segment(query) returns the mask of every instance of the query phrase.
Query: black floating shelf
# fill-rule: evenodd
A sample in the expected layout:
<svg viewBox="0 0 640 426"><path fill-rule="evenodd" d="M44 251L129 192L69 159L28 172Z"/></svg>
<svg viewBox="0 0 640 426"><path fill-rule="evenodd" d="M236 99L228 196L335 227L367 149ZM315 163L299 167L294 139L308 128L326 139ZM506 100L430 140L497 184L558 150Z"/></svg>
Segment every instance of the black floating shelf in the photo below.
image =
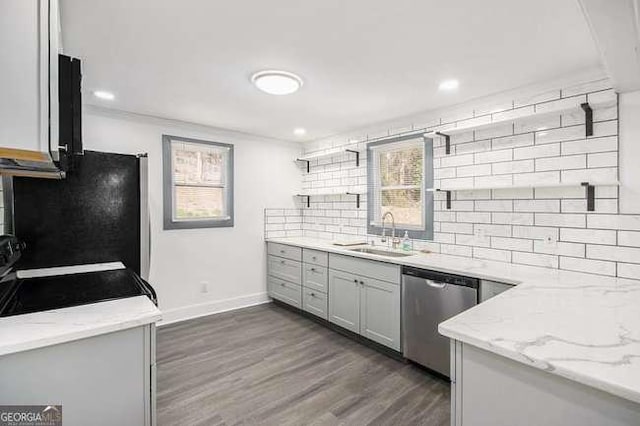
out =
<svg viewBox="0 0 640 426"><path fill-rule="evenodd" d="M356 150L348 149L346 149L345 152L347 152L355 154L356 158L356 167L359 167L360 163L360 152Z"/></svg>
<svg viewBox="0 0 640 426"><path fill-rule="evenodd" d="M587 211L595 211L595 189L594 185L593 185L588 182L582 182L581 185L585 187L585 195L587 202Z"/></svg>
<svg viewBox="0 0 640 426"><path fill-rule="evenodd" d="M446 190L436 189L436 191L441 192L445 192L446 194L446 209L450 210L451 208L451 192L450 190Z"/></svg>
<svg viewBox="0 0 640 426"><path fill-rule="evenodd" d="M306 164L306 168L308 174L310 171L310 160L303 159L299 159L299 158L295 160L299 162L305 162Z"/></svg>
<svg viewBox="0 0 640 426"><path fill-rule="evenodd" d="M357 193L346 192L347 195L352 195L356 196L356 207L359 208L360 208L361 200L361 194Z"/></svg>
<svg viewBox="0 0 640 426"><path fill-rule="evenodd" d="M587 103L582 103L581 106L585 114L585 133L587 137L592 136L593 134L593 112L591 106Z"/></svg>
<svg viewBox="0 0 640 426"><path fill-rule="evenodd" d="M305 194L297 194L298 197L306 198L306 204L309 209L310 206L310 197L312 196Z"/></svg>

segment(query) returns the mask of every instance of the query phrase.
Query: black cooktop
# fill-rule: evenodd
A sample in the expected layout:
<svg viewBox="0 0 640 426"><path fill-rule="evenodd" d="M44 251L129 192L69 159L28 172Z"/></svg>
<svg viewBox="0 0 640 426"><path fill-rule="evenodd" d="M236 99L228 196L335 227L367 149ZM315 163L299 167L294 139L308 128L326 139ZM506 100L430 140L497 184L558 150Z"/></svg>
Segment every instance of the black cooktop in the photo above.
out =
<svg viewBox="0 0 640 426"><path fill-rule="evenodd" d="M75 306L115 299L146 295L156 304L155 293L149 284L132 271L127 269L114 270L32 278L14 279L0 283L0 317L10 316Z"/></svg>

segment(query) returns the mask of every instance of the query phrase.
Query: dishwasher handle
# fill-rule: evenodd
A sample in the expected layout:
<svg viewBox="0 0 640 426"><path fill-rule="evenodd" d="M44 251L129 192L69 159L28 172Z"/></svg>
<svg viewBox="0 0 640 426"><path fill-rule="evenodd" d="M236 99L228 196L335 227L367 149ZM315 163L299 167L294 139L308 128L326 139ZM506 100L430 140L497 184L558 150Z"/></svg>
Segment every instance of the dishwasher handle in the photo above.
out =
<svg viewBox="0 0 640 426"><path fill-rule="evenodd" d="M434 281L434 280L427 279L423 279L426 284L430 287L438 289L442 289L446 287L447 285L447 283Z"/></svg>

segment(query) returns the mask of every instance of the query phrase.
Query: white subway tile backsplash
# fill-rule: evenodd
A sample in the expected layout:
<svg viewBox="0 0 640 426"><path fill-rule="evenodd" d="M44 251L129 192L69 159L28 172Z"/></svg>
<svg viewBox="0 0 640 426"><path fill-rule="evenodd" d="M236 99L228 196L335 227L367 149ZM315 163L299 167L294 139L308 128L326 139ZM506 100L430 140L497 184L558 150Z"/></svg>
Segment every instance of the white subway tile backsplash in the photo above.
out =
<svg viewBox="0 0 640 426"><path fill-rule="evenodd" d="M586 225L586 214L565 214L543 213L535 213L535 224L543 226L570 227L584 228Z"/></svg>
<svg viewBox="0 0 640 426"><path fill-rule="evenodd" d="M561 255L575 257L585 257L585 245L578 243L558 242L538 240L534 242L534 252L555 255Z"/></svg>
<svg viewBox="0 0 640 426"><path fill-rule="evenodd" d="M600 214L596 215L589 215L587 222L587 228L604 229L634 230L640 230L640 216L624 215L611 215Z"/></svg>
<svg viewBox="0 0 640 426"><path fill-rule="evenodd" d="M582 272L603 275L616 276L616 263L612 262L603 261L588 259L570 257L560 256L560 268L572 271Z"/></svg>
<svg viewBox="0 0 640 426"><path fill-rule="evenodd" d="M583 169L587 167L587 157L585 154L577 155L535 159L535 170L538 171L563 170L578 169Z"/></svg>
<svg viewBox="0 0 640 426"><path fill-rule="evenodd" d="M533 159L527 159L529 160L524 160L504 162L496 163L492 164L492 171L494 175L507 174L511 174L533 172L535 169L535 164Z"/></svg>
<svg viewBox="0 0 640 426"><path fill-rule="evenodd" d="M511 225L505 225L483 224L474 224L473 226L474 232L478 235L488 236L509 237L512 235L512 229Z"/></svg>
<svg viewBox="0 0 640 426"><path fill-rule="evenodd" d="M513 200L480 200L475 202L475 211L513 211Z"/></svg>
<svg viewBox="0 0 640 426"><path fill-rule="evenodd" d="M552 268L558 268L559 262L558 256L533 253L521 252L513 252L512 257L512 263L536 266Z"/></svg>
<svg viewBox="0 0 640 426"><path fill-rule="evenodd" d="M610 136L608 137L594 138L572 141L561 143L561 149L562 155L568 155L584 153L589 153L613 151L617 151L618 140L616 136Z"/></svg>
<svg viewBox="0 0 640 426"><path fill-rule="evenodd" d="M629 263L635 263L640 264L640 248L615 246L591 245L587 245L586 258L614 261L619 261Z"/></svg>
<svg viewBox="0 0 640 426"><path fill-rule="evenodd" d="M490 175L491 173L491 164L480 164L482 165L465 166L457 168L457 177L479 176Z"/></svg>
<svg viewBox="0 0 640 426"><path fill-rule="evenodd" d="M534 225L534 213L492 213L492 223L497 224L527 225Z"/></svg>
<svg viewBox="0 0 640 426"><path fill-rule="evenodd" d="M474 157L476 164L490 163L494 163L499 162L508 161L512 160L513 153L511 149L504 149L502 150L494 150L486 152L476 153Z"/></svg>
<svg viewBox="0 0 640 426"><path fill-rule="evenodd" d="M533 251L533 240L527 239L512 238L498 237L491 237L491 246L492 248L508 250L517 251L524 251L529 252Z"/></svg>
<svg viewBox="0 0 640 426"><path fill-rule="evenodd" d="M618 167L618 152L606 152L604 153L598 153L588 154L587 159L587 163L589 168L603 167Z"/></svg>
<svg viewBox="0 0 640 426"><path fill-rule="evenodd" d="M560 171L548 171L546 172L522 173L514 175L513 180L514 185L519 186L526 186L530 185L532 186L546 184L551 184L560 183Z"/></svg>
<svg viewBox="0 0 640 426"><path fill-rule="evenodd" d="M530 226L514 226L512 231L514 237L522 238L526 238L540 240L545 240L557 241L558 239L559 232L558 228L552 227Z"/></svg>
<svg viewBox="0 0 640 426"><path fill-rule="evenodd" d="M616 231L587 229L582 229L562 228L560 231L560 240L570 242L589 243L611 245L616 245Z"/></svg>
<svg viewBox="0 0 640 426"><path fill-rule="evenodd" d="M618 231L618 245L625 246L640 247L640 232L636 231ZM640 263L640 258L639 260L635 263Z"/></svg>
<svg viewBox="0 0 640 426"><path fill-rule="evenodd" d="M618 263L617 266L617 276L624 278L628 278L640 280L640 265L636 264Z"/></svg>
<svg viewBox="0 0 640 426"><path fill-rule="evenodd" d="M445 210L445 192L434 192L434 241L415 241L414 246L448 254L615 276L640 279L640 215L618 215L618 188L614 186L595 186L595 212L586 212L585 188L579 182L615 181L618 175L617 96L606 79L536 94L531 92L512 100L488 101L482 106L462 106L439 113L430 113L416 120L408 119L358 132L362 157L366 157L366 138L379 137L427 127L453 128L471 122L485 122L489 116L514 119L513 123L472 131L462 132L451 137L453 155L445 155L443 138L434 137L434 186L442 188L487 188L452 192L452 210ZM311 173L301 173L302 191L334 192L338 195L312 197L310 209L299 202L300 209L265 209L265 235L296 235L332 239L345 235L366 235L366 196L357 210L353 198L338 194L348 191L367 192L366 167L355 167L350 156L337 155L312 162ZM345 146L354 133L307 144L307 152ZM584 115L578 104L587 99L594 109L594 136L585 137ZM575 107L575 112L555 113L536 120L518 117L525 111L554 110L568 106ZM576 182L569 187L535 187L560 182ZM524 188L508 188L515 184Z"/></svg>
<svg viewBox="0 0 640 426"><path fill-rule="evenodd" d="M502 250L487 248L477 247L473 247L473 256L477 258L491 260L506 262L511 262L511 251L506 250Z"/></svg>
<svg viewBox="0 0 640 426"><path fill-rule="evenodd" d="M525 133L521 134L492 139L492 150L502 150L508 148L514 148L519 147L530 146L534 144L534 137L533 133Z"/></svg>
<svg viewBox="0 0 640 426"><path fill-rule="evenodd" d="M560 155L560 144L556 143L554 144L542 145L538 145L529 147L515 148L514 151L514 159L525 159L549 157L555 157Z"/></svg>
<svg viewBox="0 0 640 426"><path fill-rule="evenodd" d="M531 212L541 212L560 213L560 200L556 199L546 199L544 200L515 200L513 205L514 211Z"/></svg>

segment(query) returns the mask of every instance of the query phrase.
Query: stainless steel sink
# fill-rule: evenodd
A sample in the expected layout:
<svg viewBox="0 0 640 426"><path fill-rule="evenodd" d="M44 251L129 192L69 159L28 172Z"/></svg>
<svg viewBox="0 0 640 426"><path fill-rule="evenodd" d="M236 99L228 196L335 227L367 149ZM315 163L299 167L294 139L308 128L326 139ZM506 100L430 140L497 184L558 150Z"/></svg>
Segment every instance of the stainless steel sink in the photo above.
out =
<svg viewBox="0 0 640 426"><path fill-rule="evenodd" d="M393 251L381 249L375 249L367 247L362 247L358 248L348 249L351 251L362 253L366 253L371 254L383 256L394 257L405 257L413 255L412 253L404 253Z"/></svg>

